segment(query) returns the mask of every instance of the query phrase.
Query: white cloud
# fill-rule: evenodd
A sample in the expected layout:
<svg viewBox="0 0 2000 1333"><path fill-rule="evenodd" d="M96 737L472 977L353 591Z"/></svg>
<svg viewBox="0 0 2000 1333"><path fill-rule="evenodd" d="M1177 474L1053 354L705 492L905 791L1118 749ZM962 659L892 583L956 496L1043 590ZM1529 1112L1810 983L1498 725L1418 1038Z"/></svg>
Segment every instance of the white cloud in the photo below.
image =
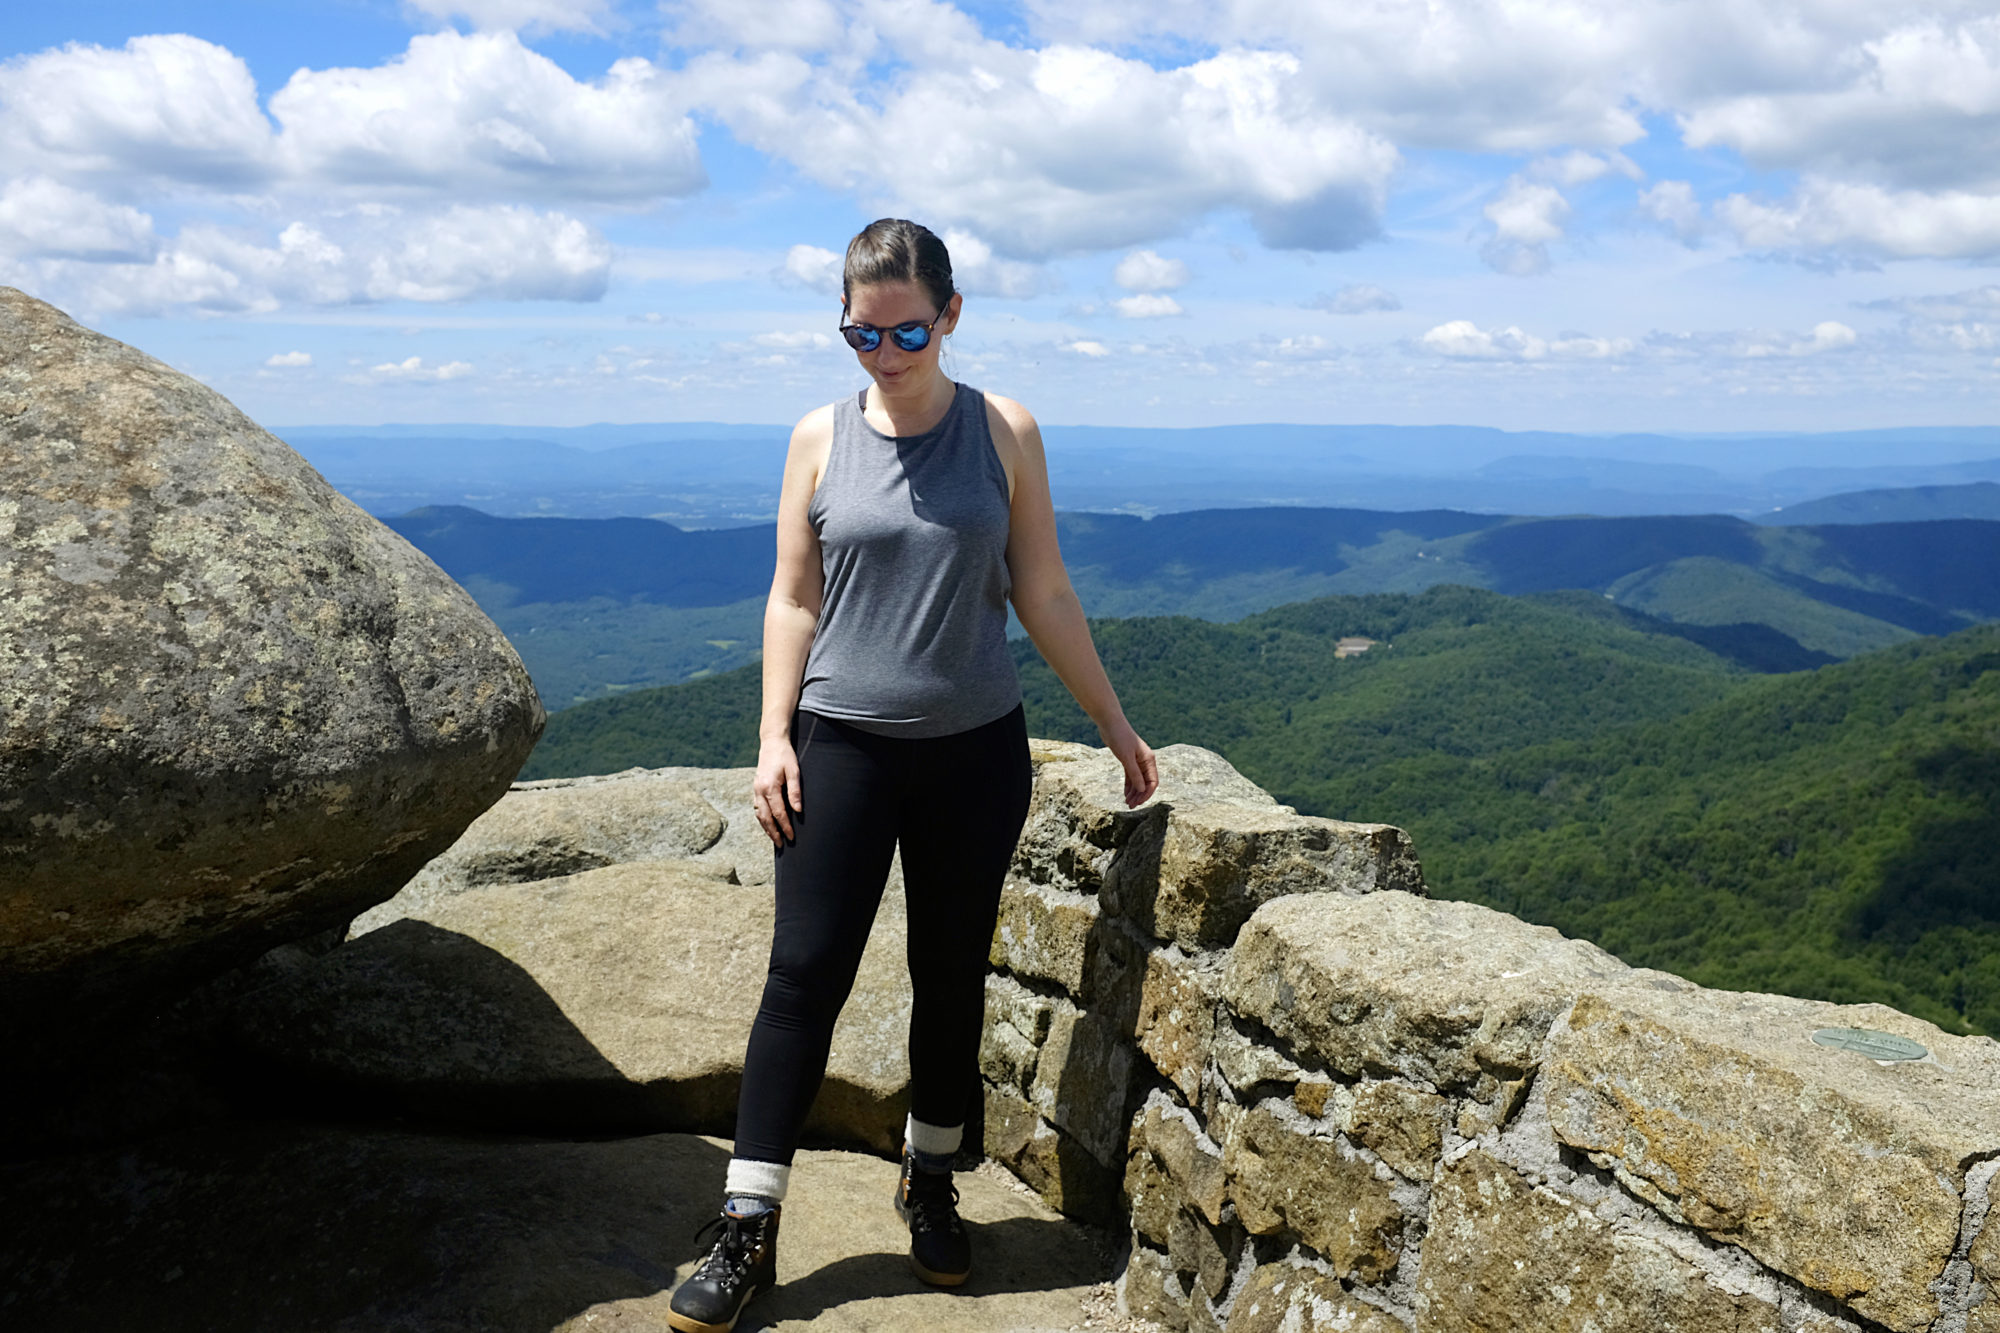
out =
<svg viewBox="0 0 2000 1333"><path fill-rule="evenodd" d="M819 349L831 346L831 338L824 333L803 331L779 331L755 335L751 340L756 346L781 349Z"/></svg>
<svg viewBox="0 0 2000 1333"><path fill-rule="evenodd" d="M483 30L564 31L602 33L615 14L609 0L405 0L414 11L440 23L460 18Z"/></svg>
<svg viewBox="0 0 2000 1333"><path fill-rule="evenodd" d="M1504 360L1534 360L1547 356L1548 343L1512 326L1492 332L1481 329L1470 321L1458 320L1436 326L1424 334L1420 340L1423 347L1442 356L1459 359Z"/></svg>
<svg viewBox="0 0 2000 1333"><path fill-rule="evenodd" d="M966 293L1019 299L1032 297L1054 289L1057 285L1053 275L1037 264L999 258L990 245L973 233L957 228L946 228L941 236L951 257L954 283L958 290Z"/></svg>
<svg viewBox="0 0 2000 1333"><path fill-rule="evenodd" d="M595 301L607 286L612 250L599 234L576 218L506 206L486 208L461 207L409 220L392 213L343 217L332 235L302 221L290 224L268 245L211 225L189 227L145 264L40 261L34 269L40 285L92 311L157 314L177 306L220 311L269 311L287 303L335 305L396 300L439 302L479 299Z"/></svg>
<svg viewBox="0 0 2000 1333"><path fill-rule="evenodd" d="M1542 157L1529 164L1524 174L1533 179L1568 187L1587 183L1615 173L1633 180L1643 179L1645 173L1629 158L1616 150L1596 153L1574 150L1567 153Z"/></svg>
<svg viewBox="0 0 2000 1333"><path fill-rule="evenodd" d="M796 244L789 249L784 263L776 274L780 281L837 296L842 288L843 261L841 256L827 249L807 244Z"/></svg>
<svg viewBox="0 0 2000 1333"><path fill-rule="evenodd" d="M1423 335L1419 343L1427 350L1447 358L1475 360L1538 361L1550 357L1593 360L1621 357L1635 350L1632 340L1596 338L1580 334L1565 334L1551 341L1532 335L1515 326L1494 330L1481 329L1471 321L1461 320L1438 325Z"/></svg>
<svg viewBox="0 0 2000 1333"><path fill-rule="evenodd" d="M1133 292L1152 292L1173 290L1185 285L1190 278L1186 264L1178 259L1168 259L1149 249L1140 249L1127 254L1114 269L1113 277L1119 286Z"/></svg>
<svg viewBox="0 0 2000 1333"><path fill-rule="evenodd" d="M1094 340L1076 340L1064 345L1069 350L1089 358L1101 358L1110 356L1110 349L1102 343Z"/></svg>
<svg viewBox="0 0 2000 1333"><path fill-rule="evenodd" d="M1112 305L1122 317L1134 319L1154 318L1176 316L1184 313L1183 308L1173 297L1160 293L1141 293L1115 300Z"/></svg>
<svg viewBox="0 0 2000 1333"><path fill-rule="evenodd" d="M1785 252L1840 252L1888 258L1984 258L2000 255L2000 193L1891 191L1875 185L1846 183L1810 176L1788 200L1772 203L1732 194L1716 206L1715 213L1749 249Z"/></svg>
<svg viewBox="0 0 2000 1333"><path fill-rule="evenodd" d="M437 367L426 367L420 356L412 356L401 362L378 364L370 369L369 375L377 380L427 382L441 382L463 378L473 373L474 367L469 363L462 361L451 361Z"/></svg>
<svg viewBox="0 0 2000 1333"><path fill-rule="evenodd" d="M1581 359L1608 359L1626 355L1634 349L1634 343L1628 339L1616 338L1610 339L1589 337L1584 335L1570 335L1557 338L1549 344L1549 350L1554 356Z"/></svg>
<svg viewBox="0 0 2000 1333"><path fill-rule="evenodd" d="M0 189L0 253L18 258L53 258L92 261L140 261L152 258L157 246L152 217L131 207L106 203L90 194L40 175L7 181Z"/></svg>
<svg viewBox="0 0 2000 1333"><path fill-rule="evenodd" d="M222 189L254 188L272 176L275 147L271 127L259 108L254 80L244 61L222 47L185 35L136 36L119 50L78 43L0 62L0 165L116 187L147 179L167 178Z"/></svg>
<svg viewBox="0 0 2000 1333"><path fill-rule="evenodd" d="M299 368L312 366L313 362L312 354L302 351L294 351L284 353L274 354L266 359L263 365L273 368Z"/></svg>
<svg viewBox="0 0 2000 1333"><path fill-rule="evenodd" d="M775 50L810 52L837 46L844 32L840 14L829 0L664 0L660 7L669 20L671 41L686 49L698 49L719 46L735 49Z"/></svg>
<svg viewBox="0 0 2000 1333"><path fill-rule="evenodd" d="M1399 157L1391 144L1315 103L1299 58L1283 51L1230 49L1198 62L1167 69L1076 45L1021 49L983 38L966 15L936 0L877 0L842 36L853 48L817 64L783 52L711 53L689 61L686 74L739 140L789 162L822 185L859 194L873 206L918 212L953 226L970 226L1002 252L1024 257L1137 243L1170 233L1215 210L1243 211L1269 245L1319 249L1346 249L1377 234L1384 190ZM911 126L923 127L924 151L909 151Z"/></svg>
<svg viewBox="0 0 2000 1333"><path fill-rule="evenodd" d="M445 32L415 37L404 54L378 67L300 70L270 98L271 113L284 125L281 147L292 172L313 184L426 195L638 202L691 193L706 185L693 124L673 78L642 58L619 59L601 80L583 83L508 32L466 34Z"/></svg>
<svg viewBox="0 0 2000 1333"><path fill-rule="evenodd" d="M1564 224L1572 209L1562 194L1552 186L1530 182L1517 175L1509 180L1501 195L1482 210L1491 225L1491 232L1480 253L1487 263L1500 272L1523 276L1545 272L1549 266L1548 244L1564 238Z"/></svg>
<svg viewBox="0 0 2000 1333"><path fill-rule="evenodd" d="M1642 212L1662 224L1685 244L1694 245L1705 229L1702 208L1689 181L1664 181L1639 193L1639 205Z"/></svg>
<svg viewBox="0 0 2000 1333"><path fill-rule="evenodd" d="M1343 315L1397 311L1403 308L1400 299L1393 293L1377 285L1363 283L1346 285L1333 292L1321 294L1306 304L1312 308Z"/></svg>
<svg viewBox="0 0 2000 1333"><path fill-rule="evenodd" d="M1850 326L1836 321L1824 321L1817 324L1806 337L1779 341L1764 339L1750 341L1741 348L1740 355L1751 358L1778 356L1803 357L1851 348L1858 342L1858 335Z"/></svg>

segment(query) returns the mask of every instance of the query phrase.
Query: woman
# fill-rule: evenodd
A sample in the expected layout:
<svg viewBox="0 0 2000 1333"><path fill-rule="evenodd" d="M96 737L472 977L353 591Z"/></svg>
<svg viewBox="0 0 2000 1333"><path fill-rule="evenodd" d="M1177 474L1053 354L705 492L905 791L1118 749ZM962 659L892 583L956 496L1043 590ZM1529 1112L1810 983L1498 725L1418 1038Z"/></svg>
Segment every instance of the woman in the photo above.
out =
<svg viewBox="0 0 2000 1333"><path fill-rule="evenodd" d="M724 1333L753 1293L775 1282L776 1233L795 1145L825 1068L835 1019L850 990L895 850L901 845L913 1000L909 1045L911 1105L895 1206L911 1230L911 1262L925 1282L951 1287L966 1280L971 1256L951 1181L982 1031L985 967L1002 881L1025 817L1032 784L1020 690L1006 642L1007 603L1123 765L1128 806L1148 800L1158 784L1153 754L1124 718L1061 562L1042 446L1034 419L1016 402L955 384L939 368L939 352L962 310L944 244L924 226L885 218L855 236L845 256L842 333L873 383L864 392L808 414L793 431L779 505L776 572L764 623L762 738L753 795L756 816L776 847L776 926L766 985L745 1058L735 1145L713 1249L671 1300L669 1323L683 1333Z"/></svg>

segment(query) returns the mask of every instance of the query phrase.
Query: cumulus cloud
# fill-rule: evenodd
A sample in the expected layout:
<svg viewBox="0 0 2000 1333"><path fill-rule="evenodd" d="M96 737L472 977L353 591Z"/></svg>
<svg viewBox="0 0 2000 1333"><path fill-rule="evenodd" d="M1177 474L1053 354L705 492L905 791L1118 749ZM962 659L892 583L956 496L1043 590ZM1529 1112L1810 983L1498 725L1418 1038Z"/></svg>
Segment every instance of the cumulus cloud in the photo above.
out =
<svg viewBox="0 0 2000 1333"><path fill-rule="evenodd" d="M1852 348L1859 341L1856 331L1848 325L1835 321L1824 321L1816 324L1807 336L1796 338L1758 339L1747 342L1741 349L1741 355L1752 358L1776 356L1803 357Z"/></svg>
<svg viewBox="0 0 2000 1333"><path fill-rule="evenodd" d="M1483 330L1471 321L1461 320L1438 325L1423 335L1419 342L1425 350L1456 360L1537 361L1550 357L1581 359L1605 359L1626 355L1635 348L1631 340L1595 338L1580 334L1566 334L1548 341L1512 325L1498 330Z"/></svg>
<svg viewBox="0 0 2000 1333"><path fill-rule="evenodd" d="M564 215L503 206L453 208L441 214L405 219L392 213L348 216L331 234L305 222L290 223L270 244L209 225L186 228L147 263L81 263L61 260L41 261L34 270L44 288L71 294L86 309L119 313L159 313L178 307L237 312L269 311L283 304L336 305L398 300L440 302L486 299L594 301L603 295L608 279L612 249L593 228Z"/></svg>
<svg viewBox="0 0 2000 1333"><path fill-rule="evenodd" d="M794 244L788 251L784 263L774 274L783 284L800 286L829 295L837 295L841 292L843 264L842 257L830 250L807 244Z"/></svg>
<svg viewBox="0 0 2000 1333"><path fill-rule="evenodd" d="M838 44L844 33L842 17L830 0L664 0L660 7L668 20L670 41L683 48L697 49L720 45L728 48L804 52L820 51Z"/></svg>
<svg viewBox="0 0 2000 1333"><path fill-rule="evenodd" d="M1228 49L1201 61L1168 68L1082 46L1015 47L986 38L964 13L938 0L902 0L843 29L844 50L817 62L780 50L711 51L685 66L698 95L743 142L789 162L820 184L862 195L877 206L920 212L977 232L1003 253L1025 258L1145 242L1219 209L1245 213L1268 245L1343 250L1377 235L1386 184L1399 159L1394 146L1315 101L1299 57L1285 51ZM925 151L907 151L910 126L924 128Z"/></svg>
<svg viewBox="0 0 2000 1333"><path fill-rule="evenodd" d="M17 258L50 258L92 261L141 261L150 259L158 246L151 216L129 206L108 204L94 196L45 177L36 176L8 181L0 190L0 253Z"/></svg>
<svg viewBox="0 0 2000 1333"><path fill-rule="evenodd" d="M1115 300L1112 305L1122 317L1136 319L1176 316L1184 313L1182 307L1173 297L1160 293L1141 293Z"/></svg>
<svg viewBox="0 0 2000 1333"><path fill-rule="evenodd" d="M259 107L254 81L242 60L219 46L184 36L136 37L121 50L76 44L0 64L0 164L106 188L159 179L220 190L348 191L452 200L538 198L635 202L691 193L706 184L693 123L670 75L642 58L619 60L601 79L582 83L508 31L465 34L449 31L414 37L404 53L373 68L301 69L269 99L275 129Z"/></svg>
<svg viewBox="0 0 2000 1333"><path fill-rule="evenodd" d="M1038 264L1000 258L983 239L964 229L946 228L941 237L951 255L954 284L961 292L1016 299L1031 297L1053 289L1056 285L1052 275Z"/></svg>
<svg viewBox="0 0 2000 1333"><path fill-rule="evenodd" d="M1307 303L1309 307L1343 315L1397 311L1402 309L1402 303L1395 294L1377 285L1362 283L1346 285L1332 292L1321 294Z"/></svg>
<svg viewBox="0 0 2000 1333"><path fill-rule="evenodd" d="M1980 258L2000 255L2000 193L1891 191L1875 185L1846 183L1812 176L1789 198L1775 203L1735 194L1719 202L1714 213L1748 249L1791 253L1833 252L1885 258Z"/></svg>
<svg viewBox="0 0 2000 1333"><path fill-rule="evenodd" d="M440 23L462 18L481 30L567 31L591 33L603 32L614 14L609 0L405 0L414 12Z"/></svg>
<svg viewBox="0 0 2000 1333"><path fill-rule="evenodd" d="M1639 193L1639 206L1643 213L1661 224L1685 244L1693 245L1706 230L1702 208L1696 197L1691 183L1684 181L1663 181Z"/></svg>
<svg viewBox="0 0 2000 1333"><path fill-rule="evenodd" d="M370 369L369 374L373 379L387 381L440 382L462 378L473 373L474 367L469 363L462 361L451 361L435 367L427 367L420 356L411 356L403 361L379 364Z"/></svg>
<svg viewBox="0 0 2000 1333"><path fill-rule="evenodd" d="M1644 172L1623 153L1612 151L1597 153L1574 150L1567 153L1542 157L1530 163L1524 174L1533 179L1567 187L1584 184L1615 173L1633 180L1643 179Z"/></svg>
<svg viewBox="0 0 2000 1333"><path fill-rule="evenodd" d="M136 36L118 50L78 43L0 62L0 165L111 185L163 178L224 189L256 188L269 180L275 169L274 132L258 105L255 83L245 62L224 48L187 35Z"/></svg>
<svg viewBox="0 0 2000 1333"><path fill-rule="evenodd" d="M1066 349L1090 358L1101 358L1110 356L1110 349L1102 343L1094 340L1076 340L1065 344Z"/></svg>
<svg viewBox="0 0 2000 1333"><path fill-rule="evenodd" d="M264 366L274 368L300 368L312 366L313 362L312 354L302 351L293 351L284 353L274 354L266 359Z"/></svg>
<svg viewBox="0 0 2000 1333"><path fill-rule="evenodd" d="M1150 249L1140 249L1127 254L1114 269L1113 277L1119 286L1133 292L1152 292L1173 290L1185 285L1190 278L1186 264L1182 260L1165 258Z"/></svg>
<svg viewBox="0 0 2000 1333"><path fill-rule="evenodd" d="M377 67L300 70L270 98L271 113L284 125L279 147L292 173L318 184L425 194L634 202L691 193L706 185L694 128L674 79L644 59L619 59L599 81L582 82L505 31L470 34L445 32L415 37L403 54Z"/></svg>
<svg viewBox="0 0 2000 1333"><path fill-rule="evenodd" d="M824 333L805 331L778 331L755 335L751 341L759 347L787 350L798 349L819 349L831 346L831 338Z"/></svg>
<svg viewBox="0 0 2000 1333"><path fill-rule="evenodd" d="M1564 225L1572 209L1558 189L1517 176L1509 180L1501 195L1483 209L1491 229L1481 251L1482 258L1497 271L1518 276L1538 275L1549 268L1548 244L1564 238Z"/></svg>

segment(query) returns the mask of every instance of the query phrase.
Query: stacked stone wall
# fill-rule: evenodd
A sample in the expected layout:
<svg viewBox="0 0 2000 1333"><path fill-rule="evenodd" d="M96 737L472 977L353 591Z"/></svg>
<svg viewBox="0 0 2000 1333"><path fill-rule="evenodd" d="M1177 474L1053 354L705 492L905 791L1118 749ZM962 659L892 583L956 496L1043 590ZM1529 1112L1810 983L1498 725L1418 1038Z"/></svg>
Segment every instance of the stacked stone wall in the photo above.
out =
<svg viewBox="0 0 2000 1333"><path fill-rule="evenodd" d="M1467 1333L1480 1330L2000 1333L2000 1226L1986 1223L2000 1148L2000 1043L1952 1035L1894 1010L1706 990L1666 974L1630 968L1594 946L1474 905L1429 900L1410 841L1400 830L1297 816L1204 750L1165 749L1161 799L1138 812L1123 809L1117 766L1099 750L1038 743L1036 798L1003 899L982 1057L986 1149L1061 1210L1131 1232L1121 1297L1127 1310L1179 1330ZM1838 1028L1888 1032L1921 1046L1921 1059L1883 1061L1813 1039Z"/></svg>

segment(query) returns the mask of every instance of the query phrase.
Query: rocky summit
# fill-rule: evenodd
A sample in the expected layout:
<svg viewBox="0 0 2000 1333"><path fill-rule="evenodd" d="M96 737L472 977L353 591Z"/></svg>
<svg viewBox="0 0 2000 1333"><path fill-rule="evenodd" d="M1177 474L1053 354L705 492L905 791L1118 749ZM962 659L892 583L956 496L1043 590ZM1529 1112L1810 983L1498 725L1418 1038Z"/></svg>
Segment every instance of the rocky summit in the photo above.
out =
<svg viewBox="0 0 2000 1333"><path fill-rule="evenodd" d="M407 543L340 495L288 448L207 387L13 289L0 288L0 1023L13 1041L47 1037L70 1020L156 998L165 987L242 963L280 942L335 927L393 894L504 791L540 733L545 715L517 655L468 595Z"/></svg>

